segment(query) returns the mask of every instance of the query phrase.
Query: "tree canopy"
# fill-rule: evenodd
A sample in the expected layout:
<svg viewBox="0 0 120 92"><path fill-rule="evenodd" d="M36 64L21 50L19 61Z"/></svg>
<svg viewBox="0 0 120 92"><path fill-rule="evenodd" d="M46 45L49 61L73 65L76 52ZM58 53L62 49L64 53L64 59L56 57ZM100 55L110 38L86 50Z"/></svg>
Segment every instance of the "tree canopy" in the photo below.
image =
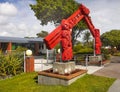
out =
<svg viewBox="0 0 120 92"><path fill-rule="evenodd" d="M117 49L120 49L120 30L111 30L111 31L104 33L101 35L101 40L103 45L106 46L117 47Z"/></svg>
<svg viewBox="0 0 120 92"><path fill-rule="evenodd" d="M41 32L36 34L38 38L39 37L42 37L43 38L49 34L47 33L49 32L45 31L42 30Z"/></svg>
<svg viewBox="0 0 120 92"><path fill-rule="evenodd" d="M77 9L79 5L76 1L72 0L67 1L61 0L36 0L36 5L30 5L31 8L34 12L36 17L40 20L42 25L47 25L48 22L54 22L56 25L56 23L60 23L63 18L67 18Z"/></svg>
<svg viewBox="0 0 120 92"><path fill-rule="evenodd" d="M58 23L60 24L62 19L66 19L67 18L77 10L80 5L79 3L78 3L74 0L65 0L67 1L63 0L36 0L36 4L34 5L31 4L30 6L33 11L34 11L35 15L40 22L41 25L47 25L48 22L53 22L54 24L58 24ZM84 21L83 20L81 21L73 28L72 35L73 40L77 40L75 39L80 35L77 35L81 33L80 32L87 28L87 27Z"/></svg>
<svg viewBox="0 0 120 92"><path fill-rule="evenodd" d="M90 42L88 41L91 40L91 33L88 31L86 31L84 32L83 41L86 43Z"/></svg>

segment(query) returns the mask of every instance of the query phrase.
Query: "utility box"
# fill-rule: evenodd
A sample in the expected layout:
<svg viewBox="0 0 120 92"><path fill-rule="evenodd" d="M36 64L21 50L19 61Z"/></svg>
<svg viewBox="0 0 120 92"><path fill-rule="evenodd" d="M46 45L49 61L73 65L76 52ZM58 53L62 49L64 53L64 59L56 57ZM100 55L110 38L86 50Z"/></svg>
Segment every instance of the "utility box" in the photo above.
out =
<svg viewBox="0 0 120 92"><path fill-rule="evenodd" d="M32 56L27 56L25 59L25 72L33 72L34 70L34 57Z"/></svg>

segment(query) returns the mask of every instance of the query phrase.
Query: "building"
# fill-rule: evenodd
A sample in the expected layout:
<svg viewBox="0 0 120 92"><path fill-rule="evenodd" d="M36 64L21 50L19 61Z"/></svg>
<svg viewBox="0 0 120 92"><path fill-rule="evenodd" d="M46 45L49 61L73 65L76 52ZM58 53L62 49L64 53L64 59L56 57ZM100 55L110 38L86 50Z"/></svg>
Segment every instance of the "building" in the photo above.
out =
<svg viewBox="0 0 120 92"><path fill-rule="evenodd" d="M8 51L15 50L18 46L25 47L32 50L34 54L34 55L38 55L45 50L46 50L46 48L43 41L43 38L26 38L12 37L6 37L0 36L0 48L3 52Z"/></svg>

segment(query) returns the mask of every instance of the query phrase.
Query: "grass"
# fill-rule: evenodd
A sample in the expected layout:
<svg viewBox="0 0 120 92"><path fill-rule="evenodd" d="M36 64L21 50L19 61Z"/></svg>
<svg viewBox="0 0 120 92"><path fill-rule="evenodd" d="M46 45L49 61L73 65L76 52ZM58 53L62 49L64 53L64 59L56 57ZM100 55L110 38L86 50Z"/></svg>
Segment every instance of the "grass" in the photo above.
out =
<svg viewBox="0 0 120 92"><path fill-rule="evenodd" d="M107 91L110 86L115 80L115 79L103 77L93 75L89 75L87 74L83 77L79 79L75 82L68 86L55 86L39 85L37 82L37 73L33 72L35 73L24 73L16 76L9 79L4 80L0 80L0 92L107 92Z"/></svg>

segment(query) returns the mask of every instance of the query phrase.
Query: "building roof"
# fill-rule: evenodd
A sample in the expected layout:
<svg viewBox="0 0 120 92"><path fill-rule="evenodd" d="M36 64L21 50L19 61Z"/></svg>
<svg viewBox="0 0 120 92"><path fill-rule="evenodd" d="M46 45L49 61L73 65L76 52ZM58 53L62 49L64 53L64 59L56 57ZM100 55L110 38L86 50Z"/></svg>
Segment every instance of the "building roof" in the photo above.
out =
<svg viewBox="0 0 120 92"><path fill-rule="evenodd" d="M30 42L43 42L43 38L25 38Z"/></svg>
<svg viewBox="0 0 120 92"><path fill-rule="evenodd" d="M8 37L0 36L0 42L7 42L20 43L27 43L34 42L32 43L37 42L43 42L43 38L27 38L13 37Z"/></svg>

